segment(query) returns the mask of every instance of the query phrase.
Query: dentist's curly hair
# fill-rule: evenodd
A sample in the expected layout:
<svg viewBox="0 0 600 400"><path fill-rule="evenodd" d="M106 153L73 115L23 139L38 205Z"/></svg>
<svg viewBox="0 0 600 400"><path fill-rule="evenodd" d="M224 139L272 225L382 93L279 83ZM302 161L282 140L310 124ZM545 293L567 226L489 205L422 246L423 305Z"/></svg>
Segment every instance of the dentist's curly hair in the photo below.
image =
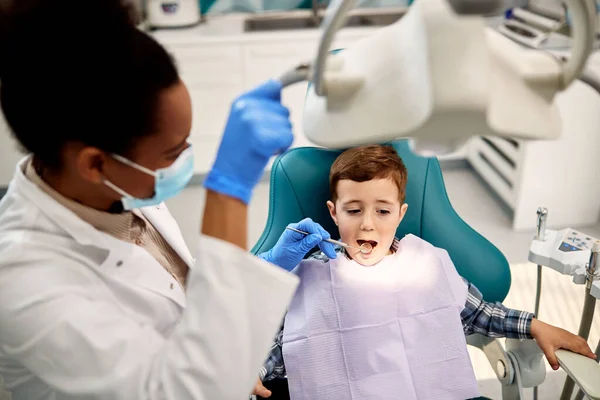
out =
<svg viewBox="0 0 600 400"><path fill-rule="evenodd" d="M408 172L402 160L393 147L388 145L367 145L353 148L345 151L336 159L331 168L329 177L331 201L335 202L337 199L337 185L340 180L351 180L357 182L364 182L376 179L391 179L396 185L399 192L399 198L400 204L404 204L406 192L406 186L408 178Z"/></svg>
<svg viewBox="0 0 600 400"><path fill-rule="evenodd" d="M162 46L135 26L133 8L120 0L0 0L0 101L4 115L13 133L25 150L33 154L49 168L61 168L61 152L68 143L80 143L107 151L126 155L137 139L152 134L155 124L154 116L159 94L180 81L174 61Z"/></svg>

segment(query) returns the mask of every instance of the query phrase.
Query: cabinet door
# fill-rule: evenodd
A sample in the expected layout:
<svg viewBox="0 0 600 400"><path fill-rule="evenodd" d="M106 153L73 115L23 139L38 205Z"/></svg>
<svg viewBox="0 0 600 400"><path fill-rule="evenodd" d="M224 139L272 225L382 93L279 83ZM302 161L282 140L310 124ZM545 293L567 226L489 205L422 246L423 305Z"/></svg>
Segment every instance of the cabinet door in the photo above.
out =
<svg viewBox="0 0 600 400"><path fill-rule="evenodd" d="M193 113L193 122L190 140L195 148L195 173L204 174L208 172L213 161L222 135L233 99L243 91L242 47L236 44L230 45L191 44L170 46L169 49L176 59L180 72L182 80L186 83L192 99Z"/></svg>
<svg viewBox="0 0 600 400"><path fill-rule="evenodd" d="M276 43L270 44L256 44L246 45L244 49L244 57L246 68L245 88L248 89L268 79L277 78L291 68L302 62L312 61L317 49L317 40L305 40L281 44ZM305 94L307 89L307 82L302 82L284 89L282 96L282 102L290 111L290 118L293 125L295 135L294 146L308 146L312 145L304 135L302 131L302 117Z"/></svg>
<svg viewBox="0 0 600 400"><path fill-rule="evenodd" d="M280 40L262 44L248 44L244 46L245 86L248 89L268 79L277 78L285 72L303 62L312 62L316 56L320 39L320 35L312 35L305 39L297 39L284 42ZM293 147L310 146L316 146L305 137L302 129L303 109L308 83L304 82L283 89L282 103L289 108L291 114L290 118L294 128L295 138ZM340 33L331 47L333 49L346 47L364 35L345 35Z"/></svg>

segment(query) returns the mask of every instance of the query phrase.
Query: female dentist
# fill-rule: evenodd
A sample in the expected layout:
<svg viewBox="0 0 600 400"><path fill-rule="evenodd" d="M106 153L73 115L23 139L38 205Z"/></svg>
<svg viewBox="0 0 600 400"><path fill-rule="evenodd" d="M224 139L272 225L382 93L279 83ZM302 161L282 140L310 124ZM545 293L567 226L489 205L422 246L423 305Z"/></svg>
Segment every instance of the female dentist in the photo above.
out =
<svg viewBox="0 0 600 400"><path fill-rule="evenodd" d="M159 44L130 24L130 16L119 0L3 0L0 4L0 98L3 112L16 139L31 154L17 166L15 175L0 206L0 373L14 400L131 400L135 399L214 400L241 400L249 394L298 282L296 277L275 265L292 265L305 251L329 235L310 222L303 227L314 233L306 238L284 235L277 248L259 259L246 253L247 205L270 157L290 147L293 138L287 110L280 103L281 84L270 81L234 100L214 165L206 180L207 197L202 232L198 239L196 259L189 253L179 229L163 202L183 190L193 174L193 149L188 141L191 128L191 101L171 58Z"/></svg>

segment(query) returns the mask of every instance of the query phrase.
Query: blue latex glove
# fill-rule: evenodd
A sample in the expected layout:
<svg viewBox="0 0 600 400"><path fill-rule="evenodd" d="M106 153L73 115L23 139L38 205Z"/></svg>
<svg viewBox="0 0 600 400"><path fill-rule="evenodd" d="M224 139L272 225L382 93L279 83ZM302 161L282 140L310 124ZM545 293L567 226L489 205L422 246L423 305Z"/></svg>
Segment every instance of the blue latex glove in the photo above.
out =
<svg viewBox="0 0 600 400"><path fill-rule="evenodd" d="M331 259L335 259L337 255L334 247L331 243L323 241L325 239L330 239L330 234L320 225L308 218L296 223L288 226L310 233L310 235L305 235L286 229L272 249L265 253L258 255L258 257L289 271L298 265L309 251L318 245L325 255Z"/></svg>
<svg viewBox="0 0 600 400"><path fill-rule="evenodd" d="M281 104L281 93L282 87L280 82L272 80L242 95L233 102L229 117L214 164L205 181L204 185L207 189L233 197L238 198L248 205L254 188L263 175L264 169L272 156L283 152L289 148L293 141L293 136L288 109Z"/></svg>

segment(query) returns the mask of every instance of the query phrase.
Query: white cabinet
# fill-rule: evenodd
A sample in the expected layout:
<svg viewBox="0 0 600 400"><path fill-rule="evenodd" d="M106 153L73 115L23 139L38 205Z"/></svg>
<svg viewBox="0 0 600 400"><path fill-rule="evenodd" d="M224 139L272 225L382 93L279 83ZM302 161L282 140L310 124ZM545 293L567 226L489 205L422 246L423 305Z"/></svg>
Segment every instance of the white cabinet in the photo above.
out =
<svg viewBox="0 0 600 400"><path fill-rule="evenodd" d="M318 49L318 40L310 38L267 44L249 44L244 46L244 62L246 73L246 89L250 89L268 79L275 78L300 63L313 61ZM302 82L289 87L284 90L282 96L282 103L291 111L290 119L294 129L295 139L293 147L314 146L304 134L302 123L304 104L308 83ZM332 48L343 47L362 36L350 36L334 42Z"/></svg>
<svg viewBox="0 0 600 400"><path fill-rule="evenodd" d="M235 97L269 79L276 78L299 63L311 61L316 54L320 36L318 31L311 31L291 33L274 32L269 34L242 34L205 37L193 29L180 31L179 35L155 33L155 38L164 45L175 58L183 80L187 85L191 95L193 104L194 117L191 140L195 148L195 174L204 174L208 172L214 159L229 112L231 103ZM294 128L295 138L293 146L314 146L305 136L302 130L303 109L307 83L299 83L283 90L282 102L290 111L290 118ZM361 37L370 33L370 29L341 32L333 47L344 47Z"/></svg>
<svg viewBox="0 0 600 400"><path fill-rule="evenodd" d="M312 59L316 53L317 42L305 40L301 40L285 44L252 44L244 47L244 58L246 69L246 89L250 89L268 79L277 77L287 70L294 66ZM293 146L308 146L312 145L306 138L302 130L302 119L304 99L307 88L307 83L299 83L285 89L282 94L282 102L290 111L290 119L294 128L295 140Z"/></svg>
<svg viewBox="0 0 600 400"><path fill-rule="evenodd" d="M196 173L203 173L209 170L217 150L227 117L232 99L243 91L244 85L243 72L243 59L242 48L238 45L220 45L174 44L164 43L176 60L180 74L188 89L192 98L193 116L193 122L190 140L194 145L195 153L195 165Z"/></svg>

